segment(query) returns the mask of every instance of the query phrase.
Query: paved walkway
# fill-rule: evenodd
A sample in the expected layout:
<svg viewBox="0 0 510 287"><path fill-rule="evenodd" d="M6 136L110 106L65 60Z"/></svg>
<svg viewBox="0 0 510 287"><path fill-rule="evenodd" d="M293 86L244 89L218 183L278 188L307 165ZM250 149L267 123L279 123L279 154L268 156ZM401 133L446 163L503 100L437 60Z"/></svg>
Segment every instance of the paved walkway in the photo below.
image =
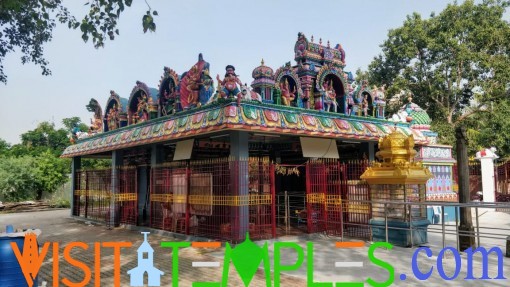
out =
<svg viewBox="0 0 510 287"><path fill-rule="evenodd" d="M376 281L383 282L388 278L388 273L380 267L373 264L367 257L368 247L349 249L339 249L334 247L339 238L317 235L287 236L268 241L271 261L273 260L274 242L295 242L304 249L304 262L297 271L286 271L282 277L281 286L306 286L307 273L306 242L313 241L314 267L313 277L316 282L363 282L369 277ZM127 271L137 265L135 250L143 240L139 232L122 229L108 230L103 226L94 226L68 218L69 210L64 211L54 211L0 215L0 227L9 223L13 224L18 228L36 227L42 229L43 233L40 237L40 242L59 242L64 245L72 241L81 241L90 244L100 241L133 241L133 249L122 251L121 286L129 286ZM416 248L407 248L395 247L391 250L378 249L375 253L376 257L391 264L395 270L394 286L510 286L510 279L503 280L464 280L467 270L467 259L465 254L461 254L460 273L456 279L448 281L441 278L437 271L438 253L443 246L441 234L429 233L429 243L427 244L434 253L430 259L423 254L419 256L420 260L419 266L421 271L425 272L433 267L432 276L426 281L419 281L414 277L411 266L411 259ZM193 268L192 261L223 261L224 247L217 249L199 252L192 247L180 251L179 272L180 286L191 286L191 282L202 281L220 281L222 268ZM155 250L155 266L165 272L161 286L171 286L171 251L157 246L161 241L181 241L175 238L151 234L149 240ZM102 248L101 253L101 286L113 286L112 248ZM482 226L510 227L510 214L491 212L480 216L480 222ZM67 277L76 282L81 281L84 273L64 262L60 267L60 278ZM93 253L75 249L71 255L93 267ZM40 278L51 286L51 260L48 256L40 272ZM445 273L450 277L455 271L455 258L450 253L443 261ZM504 251L505 241L500 239L481 239L482 245L487 248L498 246ZM282 252L282 264L293 264L296 259L296 253L288 248ZM473 260L473 275L477 278L481 276L483 267L479 254ZM491 254L488 265L489 277L495 277L497 273L497 262ZM250 286L264 286L264 274L260 269ZM335 262L360 262L364 267L335 267ZM510 278L510 258L503 258L503 275ZM237 275L230 275L229 286L243 286ZM455 235L447 235L445 245L456 247ZM403 282L400 278L400 274L406 274L407 278ZM455 226L446 227L453 231ZM266 242L257 242L260 246ZM62 263L62 255L62 251L59 257Z"/></svg>

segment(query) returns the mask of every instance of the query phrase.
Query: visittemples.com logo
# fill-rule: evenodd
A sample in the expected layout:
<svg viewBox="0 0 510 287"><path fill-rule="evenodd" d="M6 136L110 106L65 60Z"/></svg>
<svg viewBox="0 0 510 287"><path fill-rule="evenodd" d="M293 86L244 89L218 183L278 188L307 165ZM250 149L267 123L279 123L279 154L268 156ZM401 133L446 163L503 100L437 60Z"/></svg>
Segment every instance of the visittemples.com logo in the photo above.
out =
<svg viewBox="0 0 510 287"><path fill-rule="evenodd" d="M385 281L377 281L369 277L358 282L314 282L314 242L307 242L305 248L294 242L274 242L273 270L270 263L269 248L267 241L262 247L252 242L247 234L246 240L234 248L227 242L223 259L223 267L221 279L215 282L193 282L192 287L227 287L230 279L235 271L245 285L249 286L260 267L264 272L266 286L282 287L280 280L282 272L298 270L302 267L306 253L306 259L307 287L360 287L364 286L385 287L393 285L395 281L395 269L393 265L375 256L375 251L379 248L391 250L394 245L384 242L379 242L371 244L368 249L368 260L388 275ZM81 242L72 242L63 247L63 257L66 263L81 270L84 274L82 282L73 282L68 278L59 278L59 256L60 248L58 242L45 242L40 251L34 234L29 234L25 236L22 253L16 242L11 242L11 246L18 261L28 286L32 287L51 245L53 260L53 287L64 286L76 287L81 286L100 286L101 248L112 248L114 257L114 287L121 286L120 282L121 250L132 247L132 242L110 242L94 243L93 249L94 255L94 266L88 266L83 262L71 257L71 252L75 247L86 251L90 248L89 244ZM429 269L418 266L418 256L432 257L432 250L427 247L420 247L413 252L412 259L412 272L415 279L426 281L435 271L443 280L453 280L459 277L461 266L460 254L455 248L447 247L441 250L437 256L436 270L432 265ZM500 248L494 247L488 250L480 247L472 250L466 250L468 270L464 280L505 280L503 273L503 253ZM148 240L148 232L142 232L144 240L137 250L137 266L129 270L124 275L129 277L130 286L161 286L161 278L165 275L165 271L154 266L154 251ZM199 248L221 248L221 242L177 242L164 241L159 244L164 248L169 248L172 254L171 287L179 287L179 250L186 247ZM448 252L453 255L455 262L454 274L447 274L443 266L443 255ZM473 275L473 257L477 252L482 258L482 275L478 278ZM497 276L493 278L489 276L488 258L491 253L497 256ZM335 242L335 248L365 248L365 242ZM286 253L292 250L297 255L293 264L283 265L281 259L282 252ZM201 268L205 267L214 268L221 268L220 262L192 262L192 267ZM335 262L335 267L343 268L354 267L363 267L363 262ZM398 276L401 281L407 280L407 275L403 273ZM232 264L236 271L229 270ZM94 278L92 278L92 269L94 273Z"/></svg>

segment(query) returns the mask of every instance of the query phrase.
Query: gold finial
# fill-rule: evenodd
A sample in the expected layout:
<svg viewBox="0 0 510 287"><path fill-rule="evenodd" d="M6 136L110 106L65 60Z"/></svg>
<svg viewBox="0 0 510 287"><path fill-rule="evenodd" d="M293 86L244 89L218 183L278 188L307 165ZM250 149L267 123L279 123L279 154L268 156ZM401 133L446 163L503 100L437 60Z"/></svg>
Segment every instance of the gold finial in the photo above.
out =
<svg viewBox="0 0 510 287"><path fill-rule="evenodd" d="M379 139L379 151L375 154L382 162L376 162L363 173L360 178L365 180L370 184L425 184L427 180L434 177L428 169L424 167L421 162L415 161L416 150L414 150L414 139L412 135L408 136L404 134L396 128L391 134Z"/></svg>
<svg viewBox="0 0 510 287"><path fill-rule="evenodd" d="M264 66L264 59L262 58L261 62L261 66Z"/></svg>
<svg viewBox="0 0 510 287"><path fill-rule="evenodd" d="M385 163L397 164L402 163L409 163L414 161L414 158L417 152L414 149L414 139L412 135L408 137L396 129L392 133L384 137L379 140L379 147L380 151L375 154L380 159Z"/></svg>

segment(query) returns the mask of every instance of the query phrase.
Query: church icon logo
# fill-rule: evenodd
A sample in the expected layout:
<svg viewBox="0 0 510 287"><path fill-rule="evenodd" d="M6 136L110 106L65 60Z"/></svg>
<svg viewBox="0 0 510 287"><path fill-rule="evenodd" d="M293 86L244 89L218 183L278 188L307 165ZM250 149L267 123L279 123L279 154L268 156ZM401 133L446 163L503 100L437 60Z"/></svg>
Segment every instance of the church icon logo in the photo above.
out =
<svg viewBox="0 0 510 287"><path fill-rule="evenodd" d="M153 256L154 250L148 242L147 237L150 232L141 232L144 236L144 241L137 250L138 256L138 266L128 271L127 273L130 277L130 285L134 287L137 286L144 286L144 279L146 275L148 279L148 286L160 286L161 276L165 273L160 270L154 267L153 262Z"/></svg>

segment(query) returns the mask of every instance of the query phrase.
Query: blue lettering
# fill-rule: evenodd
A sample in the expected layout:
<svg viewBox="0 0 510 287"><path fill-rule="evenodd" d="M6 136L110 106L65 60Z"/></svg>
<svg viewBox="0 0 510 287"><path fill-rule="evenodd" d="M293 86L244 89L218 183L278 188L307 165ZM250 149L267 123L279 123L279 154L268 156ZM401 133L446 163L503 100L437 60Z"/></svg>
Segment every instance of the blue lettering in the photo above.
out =
<svg viewBox="0 0 510 287"><path fill-rule="evenodd" d="M426 280L430 277L432 273L433 267L431 267L427 273L422 273L419 268L417 258L418 258L418 254L423 250L429 258L432 256L432 252L430 248L426 247L419 247L414 253L412 259L412 270L415 277L420 280Z"/></svg>
<svg viewBox="0 0 510 287"><path fill-rule="evenodd" d="M442 249L438 255L437 265L437 269L440 276L445 280L452 280L456 278L459 274L461 269L461 259L460 255L456 249L452 247L444 247L446 248ZM454 274L450 277L447 276L444 270L443 263L443 261L444 253L449 250L453 253L453 254L455 258L455 269Z"/></svg>
<svg viewBox="0 0 510 287"><path fill-rule="evenodd" d="M493 247L488 252L485 248L479 247L473 250L469 248L465 251L467 255L467 274L465 278L467 280L478 279L473 277L473 256L475 252L480 252L482 257L482 265L483 271L481 279L487 280L488 279L493 279L488 276L488 254L494 252L498 257L498 275L495 279L506 279L503 274L503 253L501 249L497 247Z"/></svg>

